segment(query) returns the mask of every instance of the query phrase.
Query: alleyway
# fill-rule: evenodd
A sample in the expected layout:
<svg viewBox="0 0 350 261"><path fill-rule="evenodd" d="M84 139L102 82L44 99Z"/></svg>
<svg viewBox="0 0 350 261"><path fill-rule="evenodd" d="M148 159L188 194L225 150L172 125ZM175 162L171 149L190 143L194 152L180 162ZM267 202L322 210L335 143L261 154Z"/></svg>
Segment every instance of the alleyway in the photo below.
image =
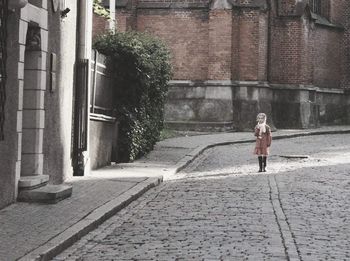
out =
<svg viewBox="0 0 350 261"><path fill-rule="evenodd" d="M217 147L207 150L194 162L181 172L155 189L151 190L138 200L134 202L53 260L250 260L350 260L350 207L350 153L349 134L304 137L274 141L268 164L268 172L263 174L257 173L257 158L252 154L253 144L239 144ZM292 155L308 155L308 158L285 158Z"/></svg>

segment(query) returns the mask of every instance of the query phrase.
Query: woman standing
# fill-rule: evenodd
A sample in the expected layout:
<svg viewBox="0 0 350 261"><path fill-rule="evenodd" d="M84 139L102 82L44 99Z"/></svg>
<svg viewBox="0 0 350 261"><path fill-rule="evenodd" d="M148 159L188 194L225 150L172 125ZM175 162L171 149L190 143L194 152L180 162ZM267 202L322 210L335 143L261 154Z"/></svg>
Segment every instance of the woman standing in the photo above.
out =
<svg viewBox="0 0 350 261"><path fill-rule="evenodd" d="M255 136L257 137L256 142L254 154L258 155L259 165L259 172L266 172L266 163L267 157L269 153L269 148L271 145L272 138L271 133L271 127L266 124L266 120L267 118L265 113L259 113L257 116L257 124L255 127Z"/></svg>

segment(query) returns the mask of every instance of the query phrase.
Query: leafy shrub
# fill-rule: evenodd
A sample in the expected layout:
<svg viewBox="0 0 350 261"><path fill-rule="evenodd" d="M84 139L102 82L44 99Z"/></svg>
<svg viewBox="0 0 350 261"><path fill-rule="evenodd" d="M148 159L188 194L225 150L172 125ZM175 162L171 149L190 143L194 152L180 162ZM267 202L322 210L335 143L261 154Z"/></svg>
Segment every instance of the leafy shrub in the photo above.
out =
<svg viewBox="0 0 350 261"><path fill-rule="evenodd" d="M105 8L102 3L102 0L94 0L93 3L93 9L94 13L98 15L107 19L108 19L112 18L110 17L110 13L109 9Z"/></svg>
<svg viewBox="0 0 350 261"><path fill-rule="evenodd" d="M115 106L117 113L118 120L120 120L118 138L118 154L119 162L128 162L140 157L151 150L156 142L159 140L160 132L163 127L164 111L164 105L167 89L167 84L171 77L170 55L166 46L158 39L144 33L134 32L128 32L124 33L116 32L111 32L97 37L93 47L108 57L112 69L116 78L114 82L115 86Z"/></svg>

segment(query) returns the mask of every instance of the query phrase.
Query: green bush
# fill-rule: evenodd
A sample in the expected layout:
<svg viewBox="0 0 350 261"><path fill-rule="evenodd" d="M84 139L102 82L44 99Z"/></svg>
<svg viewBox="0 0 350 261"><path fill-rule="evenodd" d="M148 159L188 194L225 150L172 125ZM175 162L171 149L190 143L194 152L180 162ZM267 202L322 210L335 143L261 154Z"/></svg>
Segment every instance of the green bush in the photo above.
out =
<svg viewBox="0 0 350 261"><path fill-rule="evenodd" d="M95 41L94 46L100 53L105 54L108 58L115 77L115 106L117 113L118 120L120 121L118 143L118 162L128 162L140 157L151 150L160 137L160 132L163 127L164 111L164 105L167 89L167 84L171 77L170 55L166 46L158 39L144 33L135 32L117 33L110 32L100 36Z"/></svg>

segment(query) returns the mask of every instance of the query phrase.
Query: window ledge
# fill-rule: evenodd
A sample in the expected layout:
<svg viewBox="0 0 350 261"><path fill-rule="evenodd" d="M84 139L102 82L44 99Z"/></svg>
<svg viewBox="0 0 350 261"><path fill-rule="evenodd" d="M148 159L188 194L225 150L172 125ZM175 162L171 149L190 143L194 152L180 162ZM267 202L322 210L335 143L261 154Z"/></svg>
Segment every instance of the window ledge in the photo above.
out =
<svg viewBox="0 0 350 261"><path fill-rule="evenodd" d="M114 117L109 116L101 114L91 113L90 114L90 120L99 121L103 122L114 123L116 122L116 118Z"/></svg>
<svg viewBox="0 0 350 261"><path fill-rule="evenodd" d="M318 14L311 12L311 17L317 25L324 26L337 29L340 30L344 30L344 27L342 25L330 22L328 19Z"/></svg>

